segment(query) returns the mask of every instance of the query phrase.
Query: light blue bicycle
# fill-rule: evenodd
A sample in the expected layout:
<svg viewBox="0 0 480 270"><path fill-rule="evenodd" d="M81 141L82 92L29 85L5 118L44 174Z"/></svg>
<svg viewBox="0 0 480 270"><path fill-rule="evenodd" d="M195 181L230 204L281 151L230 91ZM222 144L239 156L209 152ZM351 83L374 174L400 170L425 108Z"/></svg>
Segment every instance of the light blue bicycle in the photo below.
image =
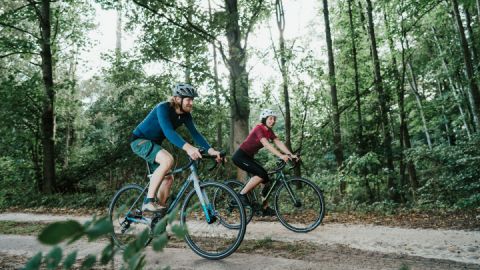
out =
<svg viewBox="0 0 480 270"><path fill-rule="evenodd" d="M186 193L180 213L180 224L185 225L188 231L185 236L185 240L190 248L199 255L208 259L222 259L232 254L239 246L243 240L246 228L246 217L244 208L235 192L229 187L221 183L210 181L200 181L197 171L198 161L189 160L188 164L174 170L168 174L178 174L188 169L192 171L167 209L167 214L173 211ZM123 248L130 242L135 239L135 235L147 228L152 231L161 217L157 214L142 213L141 209L142 203L148 189L148 184L143 187L137 184L128 184L116 192L109 207L109 215L114 227L113 239L117 245ZM151 242L153 234L151 236L145 244L146 246ZM214 158L203 153L203 158Z"/></svg>

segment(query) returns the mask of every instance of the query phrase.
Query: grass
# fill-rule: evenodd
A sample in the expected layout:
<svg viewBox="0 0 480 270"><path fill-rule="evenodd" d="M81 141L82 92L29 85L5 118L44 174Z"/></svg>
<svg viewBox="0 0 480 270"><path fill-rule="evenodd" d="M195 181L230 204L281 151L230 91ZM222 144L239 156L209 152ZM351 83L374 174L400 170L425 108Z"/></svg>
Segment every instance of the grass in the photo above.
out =
<svg viewBox="0 0 480 270"><path fill-rule="evenodd" d="M0 234L6 234L27 235L37 235L49 224L47 223L40 223L26 222L4 221L0 221Z"/></svg>

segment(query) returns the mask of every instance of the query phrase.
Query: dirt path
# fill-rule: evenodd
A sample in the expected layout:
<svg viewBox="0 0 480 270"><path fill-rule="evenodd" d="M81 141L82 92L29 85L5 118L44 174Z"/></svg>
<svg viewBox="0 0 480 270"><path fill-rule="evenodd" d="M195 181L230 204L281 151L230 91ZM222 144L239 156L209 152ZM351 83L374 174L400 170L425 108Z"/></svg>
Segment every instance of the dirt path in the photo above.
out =
<svg viewBox="0 0 480 270"><path fill-rule="evenodd" d="M249 269L279 269L307 269L317 269L320 261L323 269L399 269L403 262L416 267L411 269L455 269L460 267L470 269L480 269L480 231L443 230L421 229L407 229L381 226L340 224L330 223L321 226L314 231L307 234L299 234L288 231L279 222L255 222L247 226L246 239L261 239L268 238L281 241L306 241L317 244L320 249L308 256L308 260L303 261L237 253L220 262L214 262L202 260L188 249L168 249L163 253L148 257L156 258L148 263L155 266L155 261L159 260L170 265L176 265L181 269L202 269L197 266L203 263L207 269L245 269L246 262L250 263ZM41 245L37 243L34 237L0 235L0 252L22 256L33 255L34 251L42 249ZM1 213L0 220L49 222L70 219L85 221L90 217L38 215L40 214ZM98 254L98 243L79 243L81 252ZM18 246L11 249L13 243Z"/></svg>

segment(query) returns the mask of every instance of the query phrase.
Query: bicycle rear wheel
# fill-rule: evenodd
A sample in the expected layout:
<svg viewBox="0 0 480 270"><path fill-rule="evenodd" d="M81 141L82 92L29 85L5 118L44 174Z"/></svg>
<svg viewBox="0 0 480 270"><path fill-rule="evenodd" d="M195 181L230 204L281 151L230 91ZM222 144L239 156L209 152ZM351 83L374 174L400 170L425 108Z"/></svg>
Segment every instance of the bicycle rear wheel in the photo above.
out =
<svg viewBox="0 0 480 270"><path fill-rule="evenodd" d="M192 190L187 196L182 207L181 218L181 224L187 226L187 232L185 239L190 248L197 254L202 257L209 259L221 259L230 255L238 248L242 241L246 230L245 212L240 200L233 190L227 186L223 184L215 182L206 182L200 184L200 188L204 196L208 200L206 208L212 218L210 221L206 221L206 216L195 190ZM224 224L230 224L226 227Z"/></svg>
<svg viewBox="0 0 480 270"><path fill-rule="evenodd" d="M112 237L114 241L120 248L124 249L130 242L135 241L137 235L146 229L150 230L150 221L145 218L141 210L144 195L142 186L135 184L130 184L123 187L115 194L109 207L109 216L113 226ZM149 243L151 239L148 239L145 245Z"/></svg>
<svg viewBox="0 0 480 270"><path fill-rule="evenodd" d="M295 232L308 232L313 230L320 225L323 219L325 212L323 196L321 191L314 183L309 180L301 178L290 178L278 188L275 195L275 210L280 222L287 228Z"/></svg>
<svg viewBox="0 0 480 270"><path fill-rule="evenodd" d="M236 193L240 193L240 192L243 188L245 184L237 180L228 180L224 182L228 187L232 188ZM251 206L247 206L243 208L245 208L246 220L247 224L252 220L254 213L253 207ZM251 204L254 200L250 193L254 192L252 191L247 195Z"/></svg>

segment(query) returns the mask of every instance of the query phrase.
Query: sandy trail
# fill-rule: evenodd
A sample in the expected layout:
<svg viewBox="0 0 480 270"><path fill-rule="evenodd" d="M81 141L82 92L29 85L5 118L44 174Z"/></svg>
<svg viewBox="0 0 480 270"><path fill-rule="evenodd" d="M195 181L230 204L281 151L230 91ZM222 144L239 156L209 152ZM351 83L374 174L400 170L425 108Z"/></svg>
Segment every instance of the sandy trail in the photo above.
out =
<svg viewBox="0 0 480 270"><path fill-rule="evenodd" d="M268 238L281 241L306 241L320 245L339 245L370 252L377 252L391 254L400 254L425 258L449 260L458 262L474 264L480 265L480 231L417 229L412 229L367 225L361 225L330 223L325 224L310 233L302 234L292 232L283 227L279 222L252 222L247 228L246 239L261 239ZM86 216L65 216L17 213L0 213L0 220L8 220L30 222L48 222L72 219L82 222L90 219Z"/></svg>

